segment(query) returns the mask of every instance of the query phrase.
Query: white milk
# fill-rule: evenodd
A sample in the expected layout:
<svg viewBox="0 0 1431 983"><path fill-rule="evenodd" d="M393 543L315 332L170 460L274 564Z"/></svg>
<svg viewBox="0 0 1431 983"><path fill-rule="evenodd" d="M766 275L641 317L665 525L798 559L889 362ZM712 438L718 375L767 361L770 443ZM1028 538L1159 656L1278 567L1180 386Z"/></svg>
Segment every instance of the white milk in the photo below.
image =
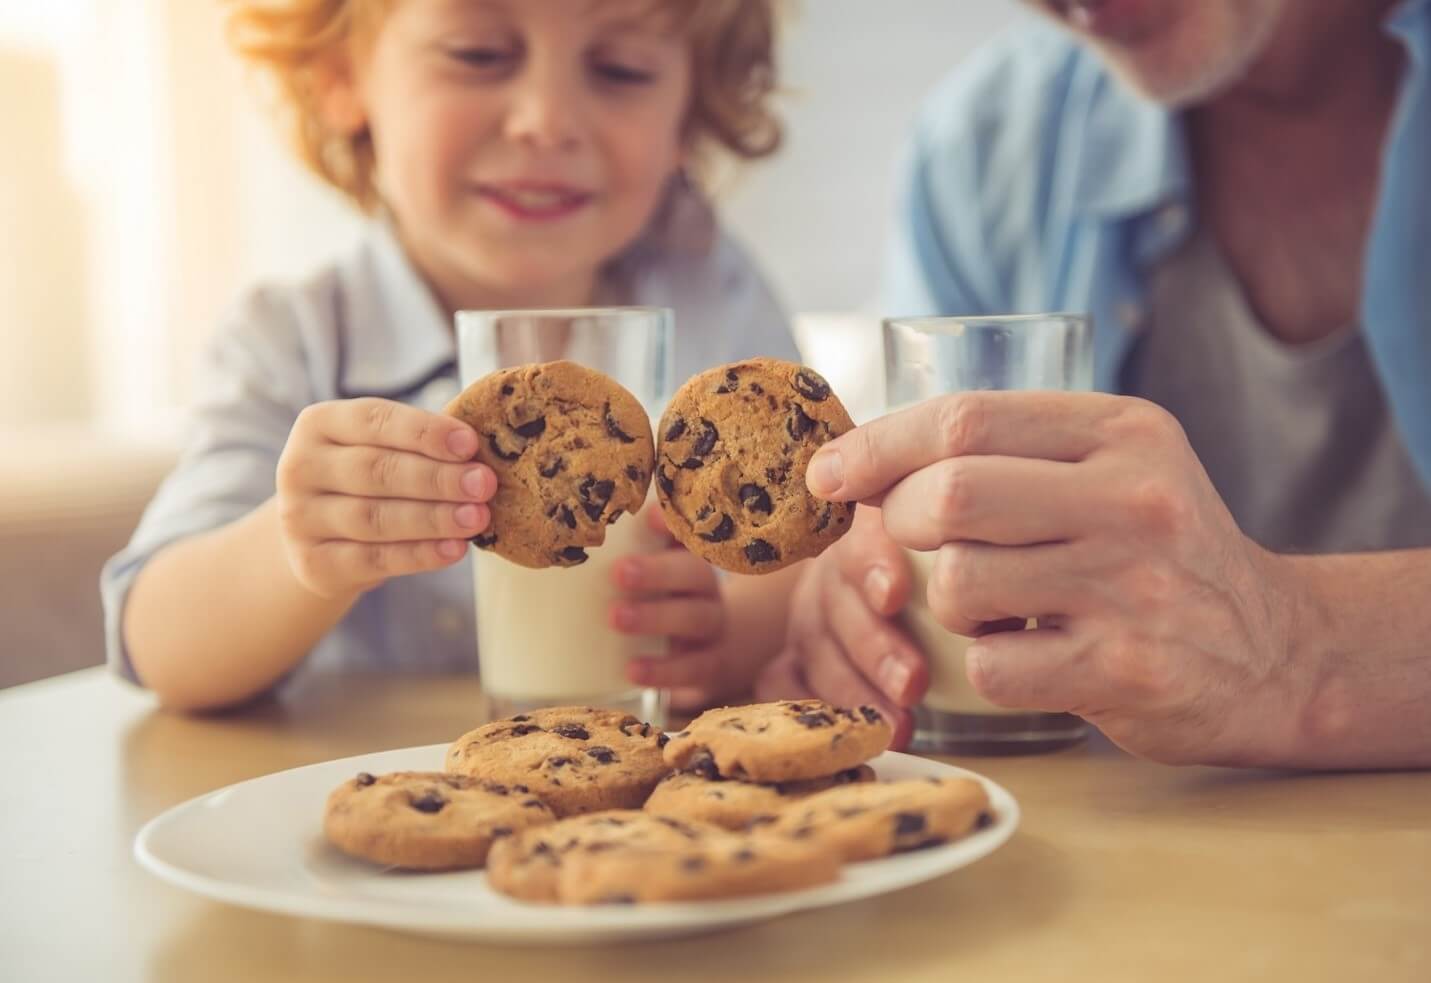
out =
<svg viewBox="0 0 1431 983"><path fill-rule="evenodd" d="M612 564L624 555L657 551L666 543L650 530L643 515L627 514L607 529L604 545L587 549L589 559L578 567L535 569L525 568L486 551L476 551L475 591L481 680L484 692L501 698L554 702L608 700L638 691L625 676L624 667L632 656L658 656L666 654L666 638L623 635L610 627L609 610L619 593L611 579Z"/></svg>
<svg viewBox="0 0 1431 983"><path fill-rule="evenodd" d="M930 685L923 704L940 711L980 714L1013 714L1027 712L1002 708L986 702L968 682L965 670L965 652L972 640L946 630L934 617L927 603L927 586L937 553L905 550L912 567L913 585L909 602L902 613L903 624L926 654L930 670Z"/></svg>

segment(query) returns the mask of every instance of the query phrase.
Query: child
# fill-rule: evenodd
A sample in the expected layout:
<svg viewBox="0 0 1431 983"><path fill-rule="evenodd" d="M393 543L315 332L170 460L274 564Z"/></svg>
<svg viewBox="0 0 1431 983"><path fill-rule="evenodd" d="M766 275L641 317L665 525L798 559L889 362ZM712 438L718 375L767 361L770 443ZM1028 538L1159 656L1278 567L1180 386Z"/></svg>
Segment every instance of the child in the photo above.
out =
<svg viewBox="0 0 1431 983"><path fill-rule="evenodd" d="M468 539L485 529L496 476L475 462L476 433L437 412L457 391L451 314L454 310L640 304L675 308L677 380L714 364L758 354L794 359L797 353L777 303L743 254L721 234L685 174L715 149L752 159L773 151L780 133L767 105L774 84L772 0L235 0L229 27L237 50L276 80L295 146L311 168L376 218L361 249L298 286L256 290L211 345L191 444L149 507L129 546L108 563L102 577L109 661L121 674L154 690L165 705L191 709L232 706L293 677L336 668L470 672L476 660ZM631 664L634 683L677 688L689 701L739 692L780 643L790 576L718 582L711 569L682 550L622 559L614 573L627 596L610 614L619 631L670 636L673 656Z"/></svg>

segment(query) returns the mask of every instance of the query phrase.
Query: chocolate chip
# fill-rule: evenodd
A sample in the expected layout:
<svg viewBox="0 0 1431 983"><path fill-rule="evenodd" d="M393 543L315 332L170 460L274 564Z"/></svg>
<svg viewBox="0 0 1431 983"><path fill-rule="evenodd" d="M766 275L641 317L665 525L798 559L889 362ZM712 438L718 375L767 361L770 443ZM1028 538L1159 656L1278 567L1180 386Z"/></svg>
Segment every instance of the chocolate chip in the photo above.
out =
<svg viewBox="0 0 1431 983"><path fill-rule="evenodd" d="M586 749L586 754L594 759L601 764L611 764L618 760L616 755L610 748L602 746L595 746Z"/></svg>
<svg viewBox="0 0 1431 983"><path fill-rule="evenodd" d="M808 728L813 729L830 726L834 725L834 720L829 714L822 712L809 712L799 714L796 718L796 722Z"/></svg>
<svg viewBox="0 0 1431 983"><path fill-rule="evenodd" d="M679 416L677 416L670 425L665 433L664 440L671 441L678 439L685 433L687 426L685 419Z"/></svg>
<svg viewBox="0 0 1431 983"><path fill-rule="evenodd" d="M604 505L597 503L585 502L580 504L582 509L591 522L601 522L602 516Z"/></svg>
<svg viewBox="0 0 1431 983"><path fill-rule="evenodd" d="M689 872L695 872L701 870L706 866L705 858L697 856L691 856L683 859L681 863L682 869Z"/></svg>
<svg viewBox="0 0 1431 983"><path fill-rule="evenodd" d="M713 507L707 503L700 506L696 513L696 521L702 521L712 515L714 511Z"/></svg>
<svg viewBox="0 0 1431 983"><path fill-rule="evenodd" d="M876 709L870 706L864 705L859 707L859 711L866 721L871 724L877 723L883 720L881 713Z"/></svg>
<svg viewBox="0 0 1431 983"><path fill-rule="evenodd" d="M587 560L588 556L583 548L574 546L570 546L563 549L555 555L555 558L564 565L571 566L579 565Z"/></svg>
<svg viewBox="0 0 1431 983"><path fill-rule="evenodd" d="M799 404L791 403L791 413L786 423L786 430L793 440L802 441L815 428L815 421L807 416Z"/></svg>
<svg viewBox="0 0 1431 983"><path fill-rule="evenodd" d="M729 394L735 392L739 387L739 375L733 370L728 370L725 375L725 381L715 390L716 394Z"/></svg>
<svg viewBox="0 0 1431 983"><path fill-rule="evenodd" d="M513 386L509 384L503 384L500 389L501 395L506 396L513 395L515 390Z"/></svg>
<svg viewBox="0 0 1431 983"><path fill-rule="evenodd" d="M680 467L684 469L693 470L703 467L704 462L698 458L690 457L680 463Z"/></svg>
<svg viewBox="0 0 1431 983"><path fill-rule="evenodd" d="M615 487L615 482L609 479L596 482L592 487L590 491L592 500L604 503L608 502L614 493Z"/></svg>
<svg viewBox="0 0 1431 983"><path fill-rule="evenodd" d="M756 855L750 848L741 848L732 855L732 859L738 862L751 862L756 859Z"/></svg>
<svg viewBox="0 0 1431 983"><path fill-rule="evenodd" d="M440 811L446 804L446 800L434 792L428 792L417 798L410 801L412 809L428 814L434 814Z"/></svg>
<svg viewBox="0 0 1431 983"><path fill-rule="evenodd" d="M769 495L766 490L755 484L745 484L739 488L739 497L743 506L750 511L758 511L768 514L772 513L772 503Z"/></svg>
<svg viewBox="0 0 1431 983"><path fill-rule="evenodd" d="M494 434L488 434L488 443L491 450L499 459L506 461L515 461L520 457L521 451L511 452L512 453L504 452L500 447Z"/></svg>
<svg viewBox="0 0 1431 983"><path fill-rule="evenodd" d="M670 828L686 838L695 840L700 838L700 834L693 828L677 819L667 816L658 816L655 817L657 821Z"/></svg>
<svg viewBox="0 0 1431 983"><path fill-rule="evenodd" d="M604 896L597 902L604 904L636 904L636 899L634 895L627 893L619 893Z"/></svg>
<svg viewBox="0 0 1431 983"><path fill-rule="evenodd" d="M778 485L783 485L788 480L791 468L791 462L787 460L777 467L768 468L764 471L767 479L771 484Z"/></svg>
<svg viewBox="0 0 1431 983"><path fill-rule="evenodd" d="M658 748L664 748L671 738L665 733L660 733L657 738L657 742Z"/></svg>
<svg viewBox="0 0 1431 983"><path fill-rule="evenodd" d="M560 521L570 529L577 529L577 521L575 516L570 507L563 505L553 507L553 512L559 515Z"/></svg>
<svg viewBox="0 0 1431 983"><path fill-rule="evenodd" d="M505 796L509 794L509 790L506 786L496 783L487 783L483 786L487 791L501 796Z"/></svg>
<svg viewBox="0 0 1431 983"><path fill-rule="evenodd" d="M511 735L517 737L524 736L528 734L542 731L543 728L534 724L524 723L511 729Z"/></svg>
<svg viewBox="0 0 1431 983"><path fill-rule="evenodd" d="M831 519L832 511L832 507L828 502L824 507L820 518L813 529L817 533L824 531L828 526Z"/></svg>
<svg viewBox="0 0 1431 983"><path fill-rule="evenodd" d="M859 782L861 777L861 770L857 766L838 773L833 778L834 784L846 784Z"/></svg>
<svg viewBox="0 0 1431 983"><path fill-rule="evenodd" d="M633 482L640 483L645 479L645 474L641 469L634 465L628 465L625 469L626 476Z"/></svg>
<svg viewBox="0 0 1431 983"><path fill-rule="evenodd" d="M511 787L513 791L520 794L527 794L531 791L527 786L520 784L515 784Z"/></svg>
<svg viewBox="0 0 1431 983"><path fill-rule="evenodd" d="M767 541L760 539L756 539L744 547L744 554L748 562L755 564L776 561L781 557L778 549Z"/></svg>
<svg viewBox="0 0 1431 983"><path fill-rule="evenodd" d="M731 517L727 514L723 514L721 520L714 530L709 533L701 533L699 537L707 542L716 543L728 541L734 535L734 526Z"/></svg>
<svg viewBox="0 0 1431 983"><path fill-rule="evenodd" d="M550 479L554 477L565 468L565 462L563 457L559 456L547 464L539 468L539 473L542 477Z"/></svg>
<svg viewBox="0 0 1431 983"><path fill-rule="evenodd" d="M355 779L357 786L362 787L371 786L376 782L376 778L372 774L364 772L360 772Z"/></svg>
<svg viewBox="0 0 1431 983"><path fill-rule="evenodd" d="M987 811L981 811L975 819L974 829L980 830L990 827L994 822L994 818L993 814Z"/></svg>
<svg viewBox="0 0 1431 983"><path fill-rule="evenodd" d="M806 370L801 370L796 373L793 382L793 386L800 395L815 402L822 402L830 396L830 390L828 384L818 375L812 371Z"/></svg>
<svg viewBox="0 0 1431 983"><path fill-rule="evenodd" d="M551 732L568 739L579 740L590 740L590 735L586 728L578 724L570 723L562 723L551 728Z"/></svg>
<svg viewBox="0 0 1431 983"><path fill-rule="evenodd" d="M627 444L634 443L636 439L623 431L611 411L609 402L605 407L604 414L605 429L609 435L621 442Z"/></svg>
<svg viewBox="0 0 1431 983"><path fill-rule="evenodd" d="M752 392L758 396L764 395L765 391L763 387L758 383L752 382L749 387Z"/></svg>
<svg viewBox="0 0 1431 983"><path fill-rule="evenodd" d="M926 827L926 818L922 813L910 812L897 812L894 817L894 834L898 837L908 836L923 832Z"/></svg>
<svg viewBox="0 0 1431 983"><path fill-rule="evenodd" d="M613 524L624 514L624 510L618 508L612 511L605 520L607 525Z"/></svg>
<svg viewBox="0 0 1431 983"><path fill-rule="evenodd" d="M530 715L522 714L513 716L509 719L514 722L525 722L531 719Z"/></svg>
<svg viewBox="0 0 1431 983"><path fill-rule="evenodd" d="M564 756L555 756L547 759L546 764L553 768L560 768L568 765L572 763L574 759Z"/></svg>
<svg viewBox="0 0 1431 983"><path fill-rule="evenodd" d="M546 421L544 416L540 416L528 422L515 427L514 430L518 435L524 438L533 438L540 435L544 432L546 425Z"/></svg>
<svg viewBox="0 0 1431 983"><path fill-rule="evenodd" d="M545 809L546 807L544 803L537 799L533 798L531 799L525 800L521 803L523 808L530 808Z"/></svg>
<svg viewBox="0 0 1431 983"><path fill-rule="evenodd" d="M488 549L497 543L497 537L494 532L489 534L481 534L471 537L470 541L476 548Z"/></svg>
<svg viewBox="0 0 1431 983"><path fill-rule="evenodd" d="M924 840L908 848L903 848L898 852L908 852L933 848L944 845L947 841L947 838L935 836Z"/></svg>
<svg viewBox="0 0 1431 983"><path fill-rule="evenodd" d="M692 773L711 780L718 780L722 777L711 753L707 750L700 750L688 762L687 770Z"/></svg>
<svg viewBox="0 0 1431 983"><path fill-rule="evenodd" d="M656 474L656 482L661 492L668 498L674 494L674 484L672 479L662 469L658 468Z"/></svg>
<svg viewBox="0 0 1431 983"><path fill-rule="evenodd" d="M493 828L490 832L491 837L495 839L511 836L514 832L511 827L503 826L498 826Z"/></svg>
<svg viewBox="0 0 1431 983"><path fill-rule="evenodd" d="M691 454L697 458L704 458L710 454L719 438L718 430L710 420L702 419L703 431L693 444Z"/></svg>
<svg viewBox="0 0 1431 983"><path fill-rule="evenodd" d="M814 832L813 826L802 826L790 832L790 836L795 839L808 839Z"/></svg>

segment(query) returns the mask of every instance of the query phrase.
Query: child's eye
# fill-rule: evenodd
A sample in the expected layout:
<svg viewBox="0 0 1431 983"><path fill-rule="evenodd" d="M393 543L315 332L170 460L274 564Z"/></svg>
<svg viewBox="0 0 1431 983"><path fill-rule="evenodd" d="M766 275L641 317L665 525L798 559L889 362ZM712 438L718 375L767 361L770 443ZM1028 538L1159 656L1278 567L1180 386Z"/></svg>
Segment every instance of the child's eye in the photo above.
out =
<svg viewBox="0 0 1431 983"><path fill-rule="evenodd" d="M655 77L654 73L630 67L616 62L598 62L592 67L596 74L604 80L622 85L643 85L652 82Z"/></svg>
<svg viewBox="0 0 1431 983"><path fill-rule="evenodd" d="M516 57L515 53L507 50L488 48L460 48L449 49L448 53L451 58L466 65L477 68L488 68L499 67L509 64Z"/></svg>

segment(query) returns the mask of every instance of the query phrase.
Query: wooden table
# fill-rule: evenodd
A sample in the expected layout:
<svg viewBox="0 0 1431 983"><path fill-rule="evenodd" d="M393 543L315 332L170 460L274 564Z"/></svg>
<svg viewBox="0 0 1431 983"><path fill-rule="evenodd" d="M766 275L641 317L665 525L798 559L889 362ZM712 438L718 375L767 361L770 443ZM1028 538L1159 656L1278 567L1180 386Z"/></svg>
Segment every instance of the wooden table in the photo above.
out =
<svg viewBox="0 0 1431 983"><path fill-rule="evenodd" d="M468 945L252 912L200 899L156 880L131 859L132 838L144 821L187 798L265 773L355 753L448 741L473 723L478 691L473 679L348 678L328 690L219 717L188 718L154 710L151 698L94 669L0 693L0 980L288 981L292 980L539 981L1023 981L1421 981L1431 980L1431 773L1288 775L1163 767L1134 760L1105 743L1044 757L961 760L1007 786L1024 806L1024 825L1004 848L969 868L898 894L695 939L620 947L546 950Z"/></svg>

